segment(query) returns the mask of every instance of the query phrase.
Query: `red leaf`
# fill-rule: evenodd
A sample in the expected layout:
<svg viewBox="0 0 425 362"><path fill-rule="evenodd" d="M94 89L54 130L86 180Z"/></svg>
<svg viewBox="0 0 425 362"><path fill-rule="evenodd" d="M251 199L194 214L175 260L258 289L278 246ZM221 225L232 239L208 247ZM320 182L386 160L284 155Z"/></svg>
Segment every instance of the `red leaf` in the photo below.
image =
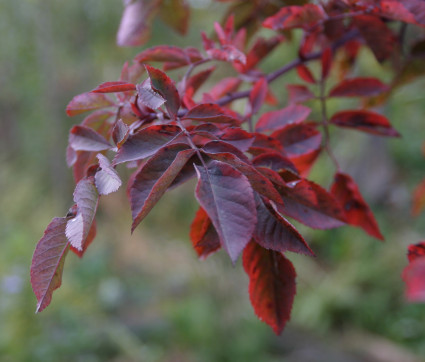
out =
<svg viewBox="0 0 425 362"><path fill-rule="evenodd" d="M384 0L380 2L380 15L391 19L416 24L417 22L414 16L424 17L425 13L425 5L422 0L416 0L404 1L402 2L398 0ZM413 12L409 11L412 10Z"/></svg>
<svg viewBox="0 0 425 362"><path fill-rule="evenodd" d="M249 149L249 152L254 155L256 155L260 154L264 152L272 152L274 151L281 152L283 151L282 146L279 141L269 136L265 135L261 133L254 133L255 137L254 141Z"/></svg>
<svg viewBox="0 0 425 362"><path fill-rule="evenodd" d="M175 117L180 106L180 98L177 90L173 82L165 73L158 69L152 67L148 65L144 65L149 75L151 82L152 88L162 96L166 101L165 105L171 117Z"/></svg>
<svg viewBox="0 0 425 362"><path fill-rule="evenodd" d="M65 234L65 229L69 218L54 218L46 229L43 236L39 241L33 254L31 269L31 282L32 288L36 296L38 302L36 312L37 313L43 310L50 304L53 291L61 286L63 268L66 255L69 249L69 243Z"/></svg>
<svg viewBox="0 0 425 362"><path fill-rule="evenodd" d="M409 262L411 262L416 259L419 258L425 257L425 242L423 241L416 244L413 244L409 245L408 250L408 258Z"/></svg>
<svg viewBox="0 0 425 362"><path fill-rule="evenodd" d="M265 101L268 90L268 85L267 80L263 77L261 77L254 85L251 91L249 96L249 100L251 108L250 114L252 115L257 113L260 109Z"/></svg>
<svg viewBox="0 0 425 362"><path fill-rule="evenodd" d="M354 17L354 23L379 62L382 62L390 57L394 50L397 40L395 36L385 23L378 17L371 15L362 15Z"/></svg>
<svg viewBox="0 0 425 362"><path fill-rule="evenodd" d="M117 35L117 44L120 46L139 46L144 44L150 37L150 27L152 20L160 5L161 1L157 0L133 0L135 1L125 0L125 7Z"/></svg>
<svg viewBox="0 0 425 362"><path fill-rule="evenodd" d="M417 185L413 192L412 211L413 216L418 216L422 211L425 207L425 180L424 178L419 185Z"/></svg>
<svg viewBox="0 0 425 362"><path fill-rule="evenodd" d="M180 63L183 65L188 65L188 60L187 56L182 48L174 46L164 45L158 45L160 46L155 46L147 49L138 54L133 60L143 63L148 61L167 62L171 62Z"/></svg>
<svg viewBox="0 0 425 362"><path fill-rule="evenodd" d="M258 156L254 158L253 163L256 166L267 167L279 173L279 174L283 174L289 171L291 173L295 176L297 176L298 172L295 166L289 159L285 157L281 154L277 152L266 152L268 153L263 153Z"/></svg>
<svg viewBox="0 0 425 362"><path fill-rule="evenodd" d="M259 62L263 59L278 45L282 42L284 38L279 35L269 39L265 39L261 37L257 39L252 47L247 54L246 63L244 67L244 71L250 70L256 67Z"/></svg>
<svg viewBox="0 0 425 362"><path fill-rule="evenodd" d="M330 122L341 127L353 128L362 131L373 134L392 137L399 137L400 135L391 125L386 117L377 113L369 111L363 110L354 110L352 111L345 111L339 112L333 115Z"/></svg>
<svg viewBox="0 0 425 362"><path fill-rule="evenodd" d="M106 82L99 85L99 86L90 92L95 93L108 93L119 92L132 91L136 90L136 86L134 84L121 81L115 81L113 82Z"/></svg>
<svg viewBox="0 0 425 362"><path fill-rule="evenodd" d="M286 219L281 216L269 205L264 204L260 197L257 197L257 216L258 220L254 234L254 238L263 248L281 252L290 251L307 255L313 256L314 254L298 231Z"/></svg>
<svg viewBox="0 0 425 362"><path fill-rule="evenodd" d="M191 241L194 248L198 255L201 259L205 259L207 256L221 248L220 240L218 235L212 223L204 209L200 207L197 212L193 221L191 225L190 234Z"/></svg>
<svg viewBox="0 0 425 362"><path fill-rule="evenodd" d="M239 87L242 82L239 78L235 78L229 77L227 78L221 79L218 83L217 82L211 90L210 89L209 95L215 100L216 100L230 93L237 91Z"/></svg>
<svg viewBox="0 0 425 362"><path fill-rule="evenodd" d="M162 19L164 23L171 27L179 33L183 35L186 34L188 26L189 18L190 14L190 10L189 6L185 0L169 0L167 1L162 1L160 7L160 12L159 14Z"/></svg>
<svg viewBox="0 0 425 362"><path fill-rule="evenodd" d="M76 216L67 222L65 233L71 245L78 250L83 250L84 244L88 235L95 216L98 204L99 196L98 192L94 184L93 180L89 178L86 178L79 181L74 192L74 201L77 205L77 211Z"/></svg>
<svg viewBox="0 0 425 362"><path fill-rule="evenodd" d="M277 206L278 211L290 217L291 217L308 226L317 229L329 229L339 227L345 225L345 215L339 204L334 197L320 186L306 179L302 179L288 183L286 186L280 186L279 188L284 204Z"/></svg>
<svg viewBox="0 0 425 362"><path fill-rule="evenodd" d="M275 130L290 124L300 123L307 119L307 118L311 112L311 109L305 106L301 105L290 105L280 110L267 112L262 115L256 125L256 132L262 132L266 130Z"/></svg>
<svg viewBox="0 0 425 362"><path fill-rule="evenodd" d="M233 263L235 263L239 255L250 240L257 221L255 204L253 191L247 177L232 167L224 163L217 161L212 161L207 168L199 166L195 166L198 176L198 183L196 188L195 195L200 205L204 208L212 222L219 236L222 245L229 255Z"/></svg>
<svg viewBox="0 0 425 362"><path fill-rule="evenodd" d="M291 161L295 166L299 173L302 177L307 177L311 169L318 157L322 150L322 148L318 148L318 149L310 151L310 152L300 155L291 155L289 156Z"/></svg>
<svg viewBox="0 0 425 362"><path fill-rule="evenodd" d="M232 117L228 116L222 108L216 104L210 103L205 103L196 106L189 110L182 120L189 119L196 121L208 122L217 123L238 123L238 121Z"/></svg>
<svg viewBox="0 0 425 362"><path fill-rule="evenodd" d="M250 148L254 141L254 137L252 134L245 131L240 128L236 127L226 127L223 134L220 137L220 139L226 142L231 144L243 152L247 151Z"/></svg>
<svg viewBox="0 0 425 362"><path fill-rule="evenodd" d="M194 75L189 78L186 85L186 89L188 89L192 88L194 94L200 88L209 77L216 68L217 67L211 67L209 68L204 70Z"/></svg>
<svg viewBox="0 0 425 362"><path fill-rule="evenodd" d="M226 163L239 171L246 176L254 190L277 203L282 203L282 199L271 182L254 168L243 154L239 154L239 151L232 146L223 142L217 141L213 141L208 143L203 147L202 151L207 154L211 158Z"/></svg>
<svg viewBox="0 0 425 362"><path fill-rule="evenodd" d="M277 139L282 145L285 152L289 157L303 155L317 150L321 148L322 135L316 128L314 125L308 124L292 124L285 127L272 133L271 137Z"/></svg>
<svg viewBox="0 0 425 362"><path fill-rule="evenodd" d="M77 125L72 128L70 132L69 139L69 145L76 151L82 150L83 151L99 151L106 150L111 148L111 144L102 136L98 133L92 129L84 126Z"/></svg>
<svg viewBox="0 0 425 362"><path fill-rule="evenodd" d="M329 47L327 47L323 52L321 58L322 74L321 72L322 78L322 79L326 79L328 76L330 72L332 64L332 49Z"/></svg>
<svg viewBox="0 0 425 362"><path fill-rule="evenodd" d="M178 174L195 152L193 149L188 149L189 146L182 144L175 144L163 148L156 153L153 157L146 162L135 176L130 189L130 198L133 222L132 227L132 232L159 200Z"/></svg>
<svg viewBox="0 0 425 362"><path fill-rule="evenodd" d="M293 302L296 291L296 285L295 281L296 275L295 270L292 264L283 254L271 250L267 250L252 241L247 246L243 254L243 266L250 279L249 284L249 291L251 303L257 316L263 321L272 327L275 333L279 335L282 331L290 317Z"/></svg>
<svg viewBox="0 0 425 362"><path fill-rule="evenodd" d="M68 116L73 116L89 111L107 107L110 107L114 105L113 101L104 95L103 94L89 93L84 93L76 96L70 101L66 108L66 112Z"/></svg>
<svg viewBox="0 0 425 362"><path fill-rule="evenodd" d="M408 266L403 270L402 277L407 286L405 294L407 299L411 302L425 302L425 257L419 257L410 262Z"/></svg>
<svg viewBox="0 0 425 362"><path fill-rule="evenodd" d="M275 30L282 30L296 28L302 28L307 29L312 27L322 20L326 19L326 14L321 6L316 5L312 4L307 4L303 6L287 6L282 8L279 12L272 16L268 18L263 22L263 26Z"/></svg>
<svg viewBox="0 0 425 362"><path fill-rule="evenodd" d="M353 97L376 96L386 91L390 88L378 79L374 78L355 78L353 79L346 79L337 85L330 91L329 96L334 97Z"/></svg>
<svg viewBox="0 0 425 362"><path fill-rule="evenodd" d="M221 46L221 49L213 48L206 51L206 52L210 58L217 60L229 62L235 62L238 64L246 65L246 58L245 54L234 46L229 44Z"/></svg>
<svg viewBox="0 0 425 362"><path fill-rule="evenodd" d="M148 127L142 129L133 135L129 136L127 140L122 145L114 159L112 164L116 165L120 163L142 159L149 157L156 153L159 149L173 141L181 132L181 129L175 125L157 125Z"/></svg>
<svg viewBox="0 0 425 362"><path fill-rule="evenodd" d="M122 145L127 139L129 135L130 131L129 127L120 119L116 122L112 132L112 136L113 140L117 147L119 149Z"/></svg>
<svg viewBox="0 0 425 362"><path fill-rule="evenodd" d="M292 104L300 103L314 98L316 96L309 89L309 88L303 85L290 84L286 86L289 94L289 103Z"/></svg>
<svg viewBox="0 0 425 362"><path fill-rule="evenodd" d="M115 170L110 164L109 160L104 156L102 154L98 154L97 157L99 161L99 167L100 169L96 172L95 177L95 181L96 187L100 195L105 195L114 192L118 190L122 183L122 182L118 174Z"/></svg>
<svg viewBox="0 0 425 362"><path fill-rule="evenodd" d="M334 178L334 182L331 188L331 193L340 204L345 213L347 223L351 225L358 226L365 230L370 235L380 240L384 239L379 229L379 227L372 212L360 193L358 187L353 179L349 175L341 173L337 173Z"/></svg>
<svg viewBox="0 0 425 362"><path fill-rule="evenodd" d="M296 67L296 69L297 73L300 78L306 82L313 84L316 84L316 81L313 75L309 69L304 65L302 64Z"/></svg>

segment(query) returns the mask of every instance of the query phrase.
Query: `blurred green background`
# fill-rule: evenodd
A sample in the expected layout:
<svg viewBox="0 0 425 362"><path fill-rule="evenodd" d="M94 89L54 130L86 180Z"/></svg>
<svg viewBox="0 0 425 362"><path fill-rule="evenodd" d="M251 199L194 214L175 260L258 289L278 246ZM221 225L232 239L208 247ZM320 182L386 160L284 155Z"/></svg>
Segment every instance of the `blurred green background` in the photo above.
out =
<svg viewBox="0 0 425 362"><path fill-rule="evenodd" d="M52 304L42 314L34 315L36 301L29 283L29 270L34 247L53 216L64 216L72 202L73 176L64 163L68 129L81 120L67 118L63 109L73 96L91 89L103 82L117 79L123 62L130 59L141 49L122 49L114 44L122 9L121 1L89 0L58 1L52 0L0 1L0 158L2 166L0 170L0 361L355 361L421 361L425 353L425 306L405 303L400 275L407 262L405 255L407 245L425 238L425 215L413 220L410 214L411 191L425 174L425 161L420 151L425 135L423 124L425 111L424 78L398 89L387 104L380 109L403 135L402 139L390 140L348 131L333 131L333 148L345 171L352 174L375 213L386 239L385 243L380 243L351 226L328 232L299 228L318 256L314 259L288 253L298 272L298 289L291 320L281 337L276 337L269 328L254 316L247 293L248 281L239 262L234 269L224 253L220 252L200 262L191 248L188 231L196 206L193 196L193 182L165 196L134 234L130 235L130 213L124 190L102 199L98 216L98 237L82 260L70 253L66 261L62 287L54 293ZM191 31L186 38L179 37L158 21L154 23L153 36L149 44L200 45L199 29L211 31L214 20L221 19L224 6L203 1L191 1L199 6L191 20ZM354 72L390 80L389 70L378 65L371 54L364 50ZM291 60L296 50L286 43L262 66L265 71L274 69ZM323 158L313 170L312 178L328 187L334 170L327 160ZM273 87L283 105L286 96L283 84L297 81L295 74L289 74ZM330 112L346 107L353 102L330 103Z"/></svg>

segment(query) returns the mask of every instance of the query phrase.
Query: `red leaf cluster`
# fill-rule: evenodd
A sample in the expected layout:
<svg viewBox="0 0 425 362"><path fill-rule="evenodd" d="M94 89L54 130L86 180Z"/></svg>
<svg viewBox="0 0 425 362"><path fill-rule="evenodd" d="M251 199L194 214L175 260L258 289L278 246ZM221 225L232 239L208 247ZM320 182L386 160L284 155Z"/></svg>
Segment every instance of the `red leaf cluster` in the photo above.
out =
<svg viewBox="0 0 425 362"><path fill-rule="evenodd" d="M115 166L125 163L135 170L128 181L127 192L131 207L133 231L168 190L196 177L195 197L200 206L191 225L190 237L197 256L203 258L223 248L234 265L241 254L244 268L249 277L249 294L255 313L279 334L289 319L295 293L295 269L284 253L293 252L313 256L313 252L290 219L316 229L331 229L347 224L361 228L376 239L383 238L372 212L351 176L342 172L331 146L332 127L355 129L374 135L395 137L400 136L385 116L369 109L387 98L395 88L422 71L411 66L415 58L423 56L420 43L412 47L408 56L400 57L399 45L403 40L390 23L395 21L425 26L425 7L421 1L349 1L335 0L313 4L300 1L288 7L285 2L222 0L230 6L224 24L214 23L215 36L202 33L202 48L159 45L142 50L132 62L124 64L119 80L104 82L90 92L74 96L65 110L70 117L93 111L70 130L67 158L68 165L73 168L75 182L74 205L66 217L53 219L36 247L31 268L31 282L38 302L37 311L41 311L50 303L53 291L60 286L64 260L69 249L82 257L96 234L95 217L100 197L117 191L122 183ZM123 46L141 45L147 41L155 14L176 32L186 33L190 11L186 0L130 0L126 2L116 42ZM409 247L409 264L403 275L408 287L407 295L410 300L424 300L425 280L424 244ZM378 61L394 66L395 80L386 84L377 78L355 75L353 69L362 48L368 48ZM277 49L286 45L293 29L302 33L296 59L268 74L259 63ZM306 178L319 157L329 157L336 170L330 191ZM330 116L326 106L330 97L335 102L342 97L360 97L363 103L360 109L339 110ZM273 83L290 71L297 72L302 84L279 84L288 89L288 97L275 97ZM424 205L425 188L422 183L415 192L414 212L419 213ZM215 71L224 61L230 65L226 71L233 72L220 79L214 79ZM267 39L257 35L261 25L277 33ZM166 72L172 69L178 74L173 81ZM245 108L235 105L235 101L244 102ZM264 111L264 104L275 108ZM309 66L316 61L318 66Z"/></svg>

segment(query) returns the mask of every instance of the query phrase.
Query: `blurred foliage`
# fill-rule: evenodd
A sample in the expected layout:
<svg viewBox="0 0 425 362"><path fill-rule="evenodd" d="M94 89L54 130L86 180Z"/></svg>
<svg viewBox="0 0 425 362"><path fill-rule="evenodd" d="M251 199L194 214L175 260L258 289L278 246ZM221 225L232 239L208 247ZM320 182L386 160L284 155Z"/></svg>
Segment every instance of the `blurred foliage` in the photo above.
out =
<svg viewBox="0 0 425 362"><path fill-rule="evenodd" d="M240 264L235 269L221 252L202 262L198 261L188 238L188 229L196 207L192 193L193 183L166 195L134 234L130 235L130 214L124 190L101 200L97 239L84 258L69 257L65 267L63 285L54 295L52 305L40 315L34 315L36 302L29 283L29 270L32 252L52 216L65 214L72 198L72 178L64 159L68 129L78 120L66 118L64 111L67 102L75 95L93 88L101 82L117 79L123 62L133 57L138 50L117 48L114 42L122 8L120 1L80 0L62 2L51 0L0 1L1 50L0 55L0 102L2 131L0 135L0 187L2 191L0 218L0 360L5 361L353 361L396 361L399 352L405 361L414 360L413 354L425 356L425 306L405 304L400 273L406 264L405 251L407 245L425 237L424 215L415 220L410 217L410 192L425 173L425 161L420 151L423 140L424 78L400 88L382 109L404 137L399 140L385 140L351 131L333 130L333 145L344 170L352 174L375 212L387 241L381 244L352 227L327 232L301 229L317 254L317 259L289 254L298 271L298 290L291 322L281 337L277 337L255 317L248 300L247 281ZM190 34L184 40L157 21L150 44L200 44L199 29L211 30L214 19L221 18L222 8L217 3L205 10L209 1L191 1L200 7L192 18ZM371 55L365 52L355 72L388 78L388 70L377 64ZM333 168L324 158L313 171L312 178L326 185L330 185ZM297 53L295 49L283 53L277 50L263 66L267 72L290 60ZM272 88L283 101L286 95L282 82L296 82L296 74L290 74ZM330 111L340 109L346 104L330 104ZM219 74L232 71L225 67Z"/></svg>

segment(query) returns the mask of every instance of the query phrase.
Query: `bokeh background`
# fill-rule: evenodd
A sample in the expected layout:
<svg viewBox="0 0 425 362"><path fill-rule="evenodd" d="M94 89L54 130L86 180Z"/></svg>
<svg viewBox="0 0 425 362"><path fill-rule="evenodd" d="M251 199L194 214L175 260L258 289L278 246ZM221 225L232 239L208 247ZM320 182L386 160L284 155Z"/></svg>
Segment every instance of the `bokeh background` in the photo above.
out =
<svg viewBox="0 0 425 362"><path fill-rule="evenodd" d="M407 245L425 238L425 216L411 218L411 191L425 174L425 160L420 151L424 140L425 80L420 79L397 90L388 103L380 108L404 136L400 139L386 139L348 131L333 131L333 148L345 171L352 174L375 213L386 239L385 243L380 243L355 228L347 227L327 232L299 228L318 256L314 259L288 253L298 272L298 290L290 323L280 338L256 318L251 308L247 292L248 281L239 262L234 269L224 253L220 252L201 262L191 248L188 232L196 207L193 195L193 182L165 196L131 237L130 230L130 213L124 190L102 199L98 216L98 236L82 260L69 253L65 266L62 287L54 293L52 304L42 313L34 315L36 303L29 281L29 270L34 247L53 216L64 216L72 202L72 172L65 166L65 151L68 131L79 119L69 119L64 112L67 102L75 95L94 88L101 82L118 79L122 64L142 49L117 48L115 38L122 10L121 1L87 0L60 1L50 0L0 1L0 196L0 361L184 361L423 361L425 354L425 305L406 303L403 296L404 287L400 275L407 262L405 255ZM154 24L152 40L146 46L155 44L200 45L199 30L212 31L213 21L222 18L224 5L194 0L195 9L191 21L191 30L185 38L176 35L158 20ZM368 51L363 51L354 73L392 79L388 69L379 65ZM297 50L285 43L261 67L270 71L291 60ZM331 184L333 168L324 157L313 170L312 178L326 186ZM297 81L295 74L289 74L273 87L284 105L286 96L284 84ZM330 112L349 106L353 101L330 104ZM221 64L221 75L232 70Z"/></svg>

